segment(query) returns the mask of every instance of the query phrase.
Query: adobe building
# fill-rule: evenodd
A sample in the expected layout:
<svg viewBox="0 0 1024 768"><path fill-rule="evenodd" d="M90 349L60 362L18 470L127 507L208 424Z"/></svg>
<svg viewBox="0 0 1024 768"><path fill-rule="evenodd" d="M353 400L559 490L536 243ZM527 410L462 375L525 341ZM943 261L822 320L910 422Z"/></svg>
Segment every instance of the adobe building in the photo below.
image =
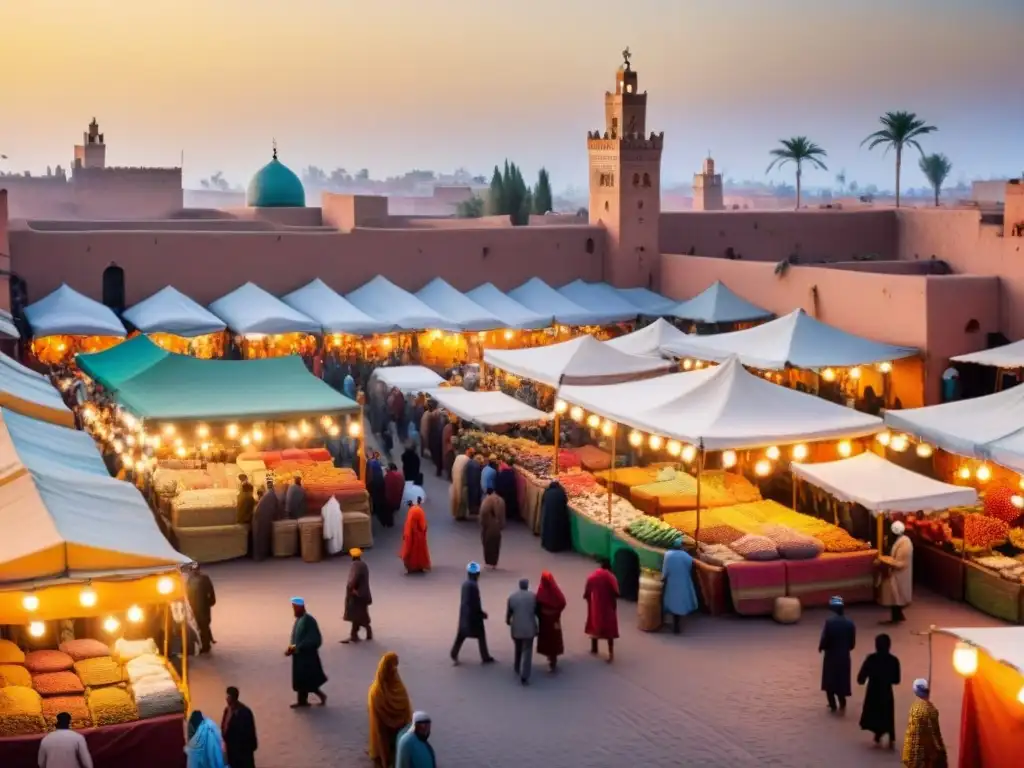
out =
<svg viewBox="0 0 1024 768"><path fill-rule="evenodd" d="M695 174L693 182L693 203L692 207L694 211L712 211L725 210L724 202L722 176L715 172L715 166L713 158L709 155L704 161L701 173Z"/></svg>

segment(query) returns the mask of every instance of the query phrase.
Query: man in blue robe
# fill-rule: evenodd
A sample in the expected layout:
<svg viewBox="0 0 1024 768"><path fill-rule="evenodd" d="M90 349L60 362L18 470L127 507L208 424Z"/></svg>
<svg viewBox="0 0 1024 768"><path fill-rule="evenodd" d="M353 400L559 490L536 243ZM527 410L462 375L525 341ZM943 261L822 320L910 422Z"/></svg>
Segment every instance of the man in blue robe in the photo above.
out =
<svg viewBox="0 0 1024 768"><path fill-rule="evenodd" d="M698 604L696 592L692 577L693 559L687 552L680 550L668 550L664 556L662 569L663 585L663 610L672 615L673 632L679 634L681 627L681 618L697 610Z"/></svg>
<svg viewBox="0 0 1024 768"><path fill-rule="evenodd" d="M429 715L422 711L418 711L413 714L412 723L400 733L397 743L395 762L395 768L436 768L436 756L432 747L428 742L431 729L431 721Z"/></svg>

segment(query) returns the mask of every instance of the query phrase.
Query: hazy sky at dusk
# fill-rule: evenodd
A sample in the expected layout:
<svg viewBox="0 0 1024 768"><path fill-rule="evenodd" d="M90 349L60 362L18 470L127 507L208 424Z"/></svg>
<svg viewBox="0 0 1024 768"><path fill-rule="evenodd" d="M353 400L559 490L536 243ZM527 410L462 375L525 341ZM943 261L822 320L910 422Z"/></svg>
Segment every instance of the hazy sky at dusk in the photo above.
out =
<svg viewBox="0 0 1024 768"><path fill-rule="evenodd" d="M829 150L829 173L808 173L807 184L828 184L840 168L858 182L892 186L891 160L858 148L884 109L911 109L941 128L924 148L947 153L955 166L951 181L1021 172L1024 113L1021 36L1024 32L1024 0L860 0L843 3L802 0L521 0L511 3L465 0L6 0L0 4L2 108L0 152L10 157L0 169L44 171L46 165L69 164L73 146L94 114L106 134L110 165L172 165L184 150L186 185L219 169L233 182L243 182L270 157L271 138L277 137L281 159L298 171L308 163L388 175L415 167L449 170L461 165L483 174L507 155L531 173L546 164L558 188L586 179L585 131L602 126L604 91L612 86L621 48L630 45L642 88L649 92L648 128L665 131L664 183L688 181L709 148L727 176L761 178L778 138L804 133ZM915 161L906 183L923 185Z"/></svg>

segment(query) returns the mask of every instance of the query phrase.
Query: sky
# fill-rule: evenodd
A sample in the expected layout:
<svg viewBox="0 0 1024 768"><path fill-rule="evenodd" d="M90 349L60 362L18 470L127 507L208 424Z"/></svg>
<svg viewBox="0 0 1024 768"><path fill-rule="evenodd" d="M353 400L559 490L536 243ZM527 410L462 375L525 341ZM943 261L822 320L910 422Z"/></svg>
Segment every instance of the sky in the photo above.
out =
<svg viewBox="0 0 1024 768"><path fill-rule="evenodd" d="M587 183L586 130L603 129L603 92L612 88L622 49L629 45L642 90L648 91L648 130L664 131L663 184L689 183L709 150L725 176L793 182L789 169L765 176L770 151L781 138L804 134L827 150L829 171L805 172L805 185L830 185L839 170L857 183L893 187L893 159L859 147L885 110L911 110L939 128L923 148L948 155L954 166L950 182L1019 174L1022 167L1024 0L769 0L416 0L6 0L0 3L2 105L0 112L0 170L44 172L47 165L70 165L73 147L94 115L106 135L108 165L183 165L186 187L219 169L232 183L243 183L267 161L276 138L281 160L298 172L306 166L366 168L377 178L416 168L449 171L461 166L482 175L508 157L530 175L547 166L556 189ZM905 175L905 186L924 185L915 161Z"/></svg>

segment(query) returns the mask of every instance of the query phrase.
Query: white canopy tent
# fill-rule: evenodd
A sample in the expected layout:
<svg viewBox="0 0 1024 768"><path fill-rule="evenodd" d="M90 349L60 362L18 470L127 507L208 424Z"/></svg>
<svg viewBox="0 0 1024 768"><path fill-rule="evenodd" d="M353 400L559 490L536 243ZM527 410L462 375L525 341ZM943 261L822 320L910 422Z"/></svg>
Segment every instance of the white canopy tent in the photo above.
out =
<svg viewBox="0 0 1024 768"><path fill-rule="evenodd" d="M396 285L384 277L379 275L346 296L347 300L364 313L388 324L407 331L423 331L437 329L453 331L459 330L458 325L444 318L414 295Z"/></svg>
<svg viewBox="0 0 1024 768"><path fill-rule="evenodd" d="M578 279L558 289L558 293L588 310L601 313L608 318L615 317L617 322L635 321L640 313L636 306L621 296L616 289L606 283L589 283Z"/></svg>
<svg viewBox="0 0 1024 768"><path fill-rule="evenodd" d="M427 393L443 408L465 420L486 426L503 424L536 422L550 418L550 415L528 405L502 392L494 391L469 391L462 388L451 387L437 389Z"/></svg>
<svg viewBox="0 0 1024 768"><path fill-rule="evenodd" d="M465 295L470 299L498 317L505 328L524 330L534 330L546 328L552 325L553 320L552 316L534 312L508 296L490 283L485 283L469 291Z"/></svg>
<svg viewBox="0 0 1024 768"><path fill-rule="evenodd" d="M614 313L610 315L604 312L587 309L572 301L538 278L533 278L520 286L508 292L509 297L531 310L550 318L560 324L574 326L603 325L617 322Z"/></svg>
<svg viewBox="0 0 1024 768"><path fill-rule="evenodd" d="M917 349L880 343L851 334L816 320L800 309L751 329L707 336L689 336L685 339L667 345L666 351L677 357L721 361L735 355L744 365L765 370L783 370L788 367L815 369L830 367L850 367L894 360L919 354Z"/></svg>
<svg viewBox="0 0 1024 768"><path fill-rule="evenodd" d="M415 294L417 298L444 318L465 331L486 331L505 327L501 319L439 277L433 280Z"/></svg>
<svg viewBox="0 0 1024 768"><path fill-rule="evenodd" d="M116 314L109 307L78 292L63 283L59 288L38 301L26 307L24 313L35 337L60 335L122 337L126 335L126 330Z"/></svg>
<svg viewBox="0 0 1024 768"><path fill-rule="evenodd" d="M668 298L646 288L637 287L635 288L616 288L616 292L636 307L642 315L653 317L671 314L671 310L680 302Z"/></svg>
<svg viewBox="0 0 1024 768"><path fill-rule="evenodd" d="M408 366L391 366L379 367L373 373L370 379L377 379L381 381L389 388L397 388L404 393L411 393L415 394L439 388L445 381L442 377L427 367L416 365Z"/></svg>
<svg viewBox="0 0 1024 768"><path fill-rule="evenodd" d="M712 285L693 298L679 303L665 314L684 320L709 324L720 323L729 323L759 320L773 317L772 313L746 300L735 293L720 281L715 281Z"/></svg>
<svg viewBox="0 0 1024 768"><path fill-rule="evenodd" d="M747 371L734 357L720 366L640 381L602 386L561 386L558 393L562 399L620 424L712 450L749 449L796 442L861 437L882 431L882 420L798 391L781 387Z"/></svg>
<svg viewBox="0 0 1024 768"><path fill-rule="evenodd" d="M227 326L223 320L172 286L167 286L125 311L124 318L144 334L165 333L190 338L224 331Z"/></svg>
<svg viewBox="0 0 1024 768"><path fill-rule="evenodd" d="M950 358L951 362L968 363L1004 369L1014 369L1024 367L1024 339L1012 343L989 349Z"/></svg>
<svg viewBox="0 0 1024 768"><path fill-rule="evenodd" d="M20 334L17 328L12 314L7 310L0 308L0 336L16 339L20 339Z"/></svg>
<svg viewBox="0 0 1024 768"><path fill-rule="evenodd" d="M969 506L976 503L978 496L976 489L943 483L899 466L873 453L866 452L846 459L812 464L793 463L789 466L795 475L828 492L841 501L857 503L876 515L891 512L931 512L958 506Z"/></svg>
<svg viewBox="0 0 1024 768"><path fill-rule="evenodd" d="M564 383L595 384L629 381L667 373L673 366L664 360L628 354L607 346L588 335L560 343L542 347L514 350L502 350L488 349L484 351L484 362L510 373L554 388Z"/></svg>
<svg viewBox="0 0 1024 768"><path fill-rule="evenodd" d="M690 337L663 318L660 318L645 327L620 337L603 342L607 346L634 355L672 358L671 353L663 354L663 349L668 345L674 342L684 342Z"/></svg>
<svg viewBox="0 0 1024 768"><path fill-rule="evenodd" d="M366 335L370 334L389 333L396 330L394 325L371 317L356 307L318 278L283 297L281 301L295 310L304 314L319 323L325 333L335 334Z"/></svg>
<svg viewBox="0 0 1024 768"><path fill-rule="evenodd" d="M244 335L252 335L301 333L316 334L323 330L317 322L286 304L268 292L251 282L248 282L210 304L209 309L212 313L225 321L232 332Z"/></svg>
<svg viewBox="0 0 1024 768"><path fill-rule="evenodd" d="M982 650L996 661L1024 674L1024 627L970 627L966 628L941 628L933 631L951 636Z"/></svg>
<svg viewBox="0 0 1024 768"><path fill-rule="evenodd" d="M885 415L886 424L896 430L902 431L929 442L949 452L978 459L993 461L1017 472L1024 473L1024 387L1018 386L991 395L919 408L887 411Z"/></svg>

